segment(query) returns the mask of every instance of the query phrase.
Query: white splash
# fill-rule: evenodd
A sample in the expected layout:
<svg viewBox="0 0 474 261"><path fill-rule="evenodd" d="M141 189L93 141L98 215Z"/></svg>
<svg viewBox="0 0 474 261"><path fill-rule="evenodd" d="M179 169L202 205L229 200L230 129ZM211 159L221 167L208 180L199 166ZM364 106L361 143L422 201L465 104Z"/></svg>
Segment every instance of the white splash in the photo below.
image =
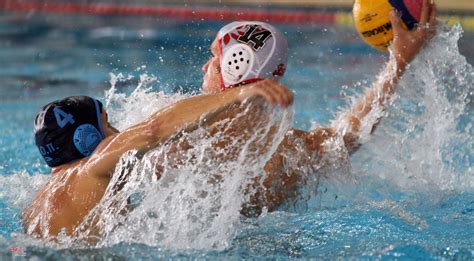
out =
<svg viewBox="0 0 474 261"><path fill-rule="evenodd" d="M474 175L470 158L473 153L472 120L472 109L469 105L472 98L474 86L474 72L471 66L459 52L457 43L463 31L458 24L451 29L441 27L436 37L413 62L399 83L398 97L388 111L388 115L382 122L369 143L365 144L354 158L353 163L354 170L361 176L372 176L389 181L402 190L424 191L432 193L437 190L468 190L474 188Z"/></svg>
<svg viewBox="0 0 474 261"><path fill-rule="evenodd" d="M203 128L191 133L186 133L179 139L165 146L161 146L140 158L132 151L125 155L117 166L111 182L101 202L85 219L84 226L77 229L76 234L80 245L82 239L94 236L93 231L87 230L87 224L93 222L98 224L102 237L97 246L108 246L123 242L143 243L148 245L164 247L168 249L224 249L229 246L240 224L242 205L249 201L255 189L252 184L261 182L265 177L263 167L276 149L292 122L292 111L277 112L266 106L259 108L249 104L247 108L233 118L215 123L213 127L220 130L219 135L211 135L209 130ZM222 134L242 125L249 120L254 123L252 127L246 128L249 132L243 132L228 139ZM261 110L250 118L246 116L248 110ZM189 148L178 153L173 151L184 144ZM217 142L227 142L226 146L222 148L216 147Z"/></svg>
<svg viewBox="0 0 474 261"><path fill-rule="evenodd" d="M151 92L153 84L161 84L154 75L140 74L138 84L131 94L127 95L126 93L118 92L116 87L117 83L129 81L135 77L130 75L126 76L122 74L116 74L110 73L110 88L105 94L105 107L112 125L119 130L123 130L140 122L147 118L153 113L177 101L189 96L177 93L173 94L166 94L162 91L156 92Z"/></svg>

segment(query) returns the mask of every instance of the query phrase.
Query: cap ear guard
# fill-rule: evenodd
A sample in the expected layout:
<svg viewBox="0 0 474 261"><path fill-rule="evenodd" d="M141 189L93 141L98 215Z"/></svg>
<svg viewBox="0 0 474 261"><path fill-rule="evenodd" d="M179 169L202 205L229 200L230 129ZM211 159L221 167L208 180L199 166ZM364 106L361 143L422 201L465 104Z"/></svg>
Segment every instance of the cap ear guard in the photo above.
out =
<svg viewBox="0 0 474 261"><path fill-rule="evenodd" d="M75 147L82 155L86 156L90 156L95 149L100 143L102 140L101 134L98 129L91 124L83 124L76 128L73 138Z"/></svg>
<svg viewBox="0 0 474 261"><path fill-rule="evenodd" d="M251 48L247 45L243 44L238 44L228 49L222 58L221 63L221 71L224 82L233 85L237 84L247 77L249 73L252 69L252 65L254 64L254 53Z"/></svg>

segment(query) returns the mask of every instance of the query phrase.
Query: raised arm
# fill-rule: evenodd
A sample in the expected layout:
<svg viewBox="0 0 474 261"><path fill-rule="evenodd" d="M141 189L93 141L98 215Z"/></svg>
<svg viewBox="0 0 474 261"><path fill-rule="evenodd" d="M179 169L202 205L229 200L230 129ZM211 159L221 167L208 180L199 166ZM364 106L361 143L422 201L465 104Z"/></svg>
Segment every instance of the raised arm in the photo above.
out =
<svg viewBox="0 0 474 261"><path fill-rule="evenodd" d="M434 36L436 27L436 12L435 5L428 0L424 0L420 22L414 30L410 31L403 29L401 20L394 10L390 14L390 18L394 33L394 39L392 45L392 53L385 69L379 76L378 80L366 91L362 97L355 102L350 110L342 113L333 124L335 131L343 135L346 146L351 153L359 146L362 126L365 125L363 129L368 129L373 130L382 115L381 113L387 101L389 100L397 85L398 81L403 74L407 66L416 56L422 49L427 42Z"/></svg>
<svg viewBox="0 0 474 261"><path fill-rule="evenodd" d="M352 108L341 115L330 128L320 128L307 132L299 130L290 131L286 136L275 153L265 167L267 175L263 183L265 190L258 191L243 211L245 213L259 212L264 205L270 210L276 209L282 203L296 196L298 187L303 176L314 172L320 166L324 166L322 154L327 153L325 146L326 142L338 135L343 135L346 147L351 153L358 146L362 124L368 121L369 115L375 112L377 116L370 127L374 127L381 115L376 113L378 109L382 109L386 102L392 94L399 79L405 71L406 67L414 58L435 33L435 6L431 4L431 14L429 13L430 7L429 1L425 0L420 25L414 31L407 31L402 27L400 19L393 11L390 16L394 31L394 40L392 44L392 54L387 66L376 83L364 93L362 97L356 101ZM292 164L284 164L290 160Z"/></svg>
<svg viewBox="0 0 474 261"><path fill-rule="evenodd" d="M180 101L165 108L156 113L143 122L124 131L108 138L102 142L89 159L83 171L101 176L109 176L112 174L116 164L124 152L135 149L140 153L144 153L158 146L165 141L184 130L190 130L197 127L200 122L204 122L211 119L220 112L224 110L229 106L255 96L261 96L271 104L286 107L292 104L293 100L293 95L288 89L272 80L267 80L242 88L235 88L231 90L213 95L197 96Z"/></svg>

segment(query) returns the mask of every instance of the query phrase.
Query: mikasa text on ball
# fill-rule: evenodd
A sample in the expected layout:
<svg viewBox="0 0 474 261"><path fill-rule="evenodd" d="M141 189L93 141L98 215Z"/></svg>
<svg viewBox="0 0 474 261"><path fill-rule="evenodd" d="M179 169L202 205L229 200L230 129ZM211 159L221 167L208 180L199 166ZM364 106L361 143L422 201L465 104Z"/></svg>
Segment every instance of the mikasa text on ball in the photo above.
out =
<svg viewBox="0 0 474 261"><path fill-rule="evenodd" d="M393 37L392 26L389 17L389 12L392 10L396 10L401 16L401 20L408 29L412 29L418 22L420 20L423 0L356 0L353 9L354 21L356 29L365 42L381 51L386 51Z"/></svg>

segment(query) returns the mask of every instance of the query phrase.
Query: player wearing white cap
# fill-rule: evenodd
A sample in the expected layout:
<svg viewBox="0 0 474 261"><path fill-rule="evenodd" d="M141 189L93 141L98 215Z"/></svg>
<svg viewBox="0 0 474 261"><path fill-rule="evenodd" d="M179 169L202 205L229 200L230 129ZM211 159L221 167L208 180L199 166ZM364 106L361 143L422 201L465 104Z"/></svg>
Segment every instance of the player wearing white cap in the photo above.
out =
<svg viewBox="0 0 474 261"><path fill-rule="evenodd" d="M305 174L316 174L317 170L334 161L332 157L324 157L327 152L325 146L336 138L342 138L348 153L354 152L360 144L359 138L362 124L370 125L364 129L373 129L379 120L380 115L368 123L368 114L382 108L391 96L399 79L404 72L406 67L432 37L435 31L435 6L424 0L423 15L419 26L410 31L403 28L399 17L393 12L389 15L394 29L394 40L392 44L392 56L385 69L381 74L381 79L365 92L361 99L357 100L352 108L333 122L332 126L306 131L292 129L287 134L272 157L265 166L266 178L249 205L244 214L258 214L264 206L270 211L274 210L283 203L296 197L299 184ZM211 46L212 57L203 67L204 74L202 89L202 93L215 93L228 90L232 88L265 79L277 80L284 75L287 62L288 48L286 37L277 29L268 23L252 21L241 21L231 23L223 27L218 33ZM230 115L237 115L239 108L234 108L235 112L228 112L222 117L218 117L212 120L217 121ZM250 129L252 124L243 119L240 124ZM321 162L324 158L329 162Z"/></svg>

